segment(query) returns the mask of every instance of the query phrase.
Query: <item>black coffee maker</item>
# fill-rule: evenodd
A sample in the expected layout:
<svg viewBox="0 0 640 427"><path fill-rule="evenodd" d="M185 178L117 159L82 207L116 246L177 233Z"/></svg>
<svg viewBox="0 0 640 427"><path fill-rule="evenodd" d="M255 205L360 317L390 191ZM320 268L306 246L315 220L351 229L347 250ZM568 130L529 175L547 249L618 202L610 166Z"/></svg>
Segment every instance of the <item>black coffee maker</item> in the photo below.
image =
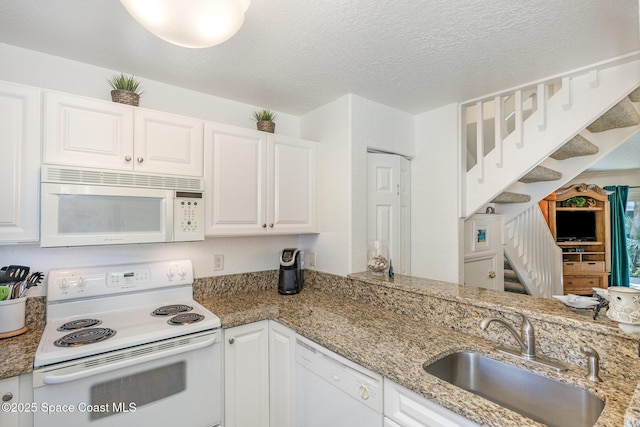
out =
<svg viewBox="0 0 640 427"><path fill-rule="evenodd" d="M290 295L299 293L302 290L304 282L303 256L303 252L295 248L287 248L282 250L280 258L280 266L278 288L278 293L285 295Z"/></svg>

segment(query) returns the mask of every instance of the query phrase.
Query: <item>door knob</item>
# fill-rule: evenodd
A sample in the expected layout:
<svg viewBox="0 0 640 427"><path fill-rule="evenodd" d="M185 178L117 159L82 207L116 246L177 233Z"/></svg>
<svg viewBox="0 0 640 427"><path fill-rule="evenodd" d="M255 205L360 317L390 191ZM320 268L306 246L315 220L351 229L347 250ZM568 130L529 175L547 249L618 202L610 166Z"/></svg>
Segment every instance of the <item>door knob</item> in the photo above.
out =
<svg viewBox="0 0 640 427"><path fill-rule="evenodd" d="M234 338L229 338L228 342L230 343L228 344L234 344L235 341Z"/></svg>
<svg viewBox="0 0 640 427"><path fill-rule="evenodd" d="M132 157L128 155L126 156L125 157L125 161L128 162L132 160Z"/></svg>
<svg viewBox="0 0 640 427"><path fill-rule="evenodd" d="M488 275L489 278L494 278L496 277L496 273L494 271L490 271Z"/></svg>
<svg viewBox="0 0 640 427"><path fill-rule="evenodd" d="M138 163L143 163L144 160L143 157L138 157L137 160Z"/></svg>
<svg viewBox="0 0 640 427"><path fill-rule="evenodd" d="M2 401L4 402L8 402L12 400L13 396L14 395L10 392L6 392L2 397Z"/></svg>

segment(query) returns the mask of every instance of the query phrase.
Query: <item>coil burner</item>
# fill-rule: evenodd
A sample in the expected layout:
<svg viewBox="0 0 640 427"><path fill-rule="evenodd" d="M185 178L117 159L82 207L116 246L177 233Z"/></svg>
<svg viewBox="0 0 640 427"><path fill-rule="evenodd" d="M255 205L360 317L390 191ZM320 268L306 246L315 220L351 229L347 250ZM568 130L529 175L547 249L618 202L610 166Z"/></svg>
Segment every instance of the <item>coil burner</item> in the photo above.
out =
<svg viewBox="0 0 640 427"><path fill-rule="evenodd" d="M71 321L63 324L57 328L57 331L63 332L66 331L71 331L100 325L103 321L96 319L80 319L78 320Z"/></svg>
<svg viewBox="0 0 640 427"><path fill-rule="evenodd" d="M181 313L192 311L193 307L188 305L182 304L176 304L174 305L169 305L157 308L150 314L153 316L172 316Z"/></svg>
<svg viewBox="0 0 640 427"><path fill-rule="evenodd" d="M182 313L171 318L166 322L170 325L186 325L198 322L204 319L204 316L196 313Z"/></svg>
<svg viewBox="0 0 640 427"><path fill-rule="evenodd" d="M54 342L54 345L58 347L76 347L94 343L100 342L112 337L116 334L115 330L107 328L85 328L68 334L59 339Z"/></svg>

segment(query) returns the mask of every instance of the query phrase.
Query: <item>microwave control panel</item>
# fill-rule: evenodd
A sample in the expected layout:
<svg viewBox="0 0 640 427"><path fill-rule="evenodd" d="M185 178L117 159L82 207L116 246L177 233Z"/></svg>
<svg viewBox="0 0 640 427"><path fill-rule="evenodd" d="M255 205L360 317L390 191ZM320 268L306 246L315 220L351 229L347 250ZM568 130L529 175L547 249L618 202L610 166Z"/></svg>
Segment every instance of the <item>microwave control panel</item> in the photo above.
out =
<svg viewBox="0 0 640 427"><path fill-rule="evenodd" d="M174 241L185 241L204 240L204 209L203 194L199 192L185 192L176 192L176 196L174 200Z"/></svg>

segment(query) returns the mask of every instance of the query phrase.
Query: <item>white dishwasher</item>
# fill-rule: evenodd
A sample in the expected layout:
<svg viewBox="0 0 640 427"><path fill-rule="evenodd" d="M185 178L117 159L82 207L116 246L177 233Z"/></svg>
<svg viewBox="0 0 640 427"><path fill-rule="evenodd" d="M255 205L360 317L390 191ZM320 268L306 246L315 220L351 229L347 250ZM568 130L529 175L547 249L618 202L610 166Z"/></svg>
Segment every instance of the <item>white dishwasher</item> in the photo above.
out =
<svg viewBox="0 0 640 427"><path fill-rule="evenodd" d="M383 381L381 376L307 339L296 337L296 360L295 427L383 427Z"/></svg>

